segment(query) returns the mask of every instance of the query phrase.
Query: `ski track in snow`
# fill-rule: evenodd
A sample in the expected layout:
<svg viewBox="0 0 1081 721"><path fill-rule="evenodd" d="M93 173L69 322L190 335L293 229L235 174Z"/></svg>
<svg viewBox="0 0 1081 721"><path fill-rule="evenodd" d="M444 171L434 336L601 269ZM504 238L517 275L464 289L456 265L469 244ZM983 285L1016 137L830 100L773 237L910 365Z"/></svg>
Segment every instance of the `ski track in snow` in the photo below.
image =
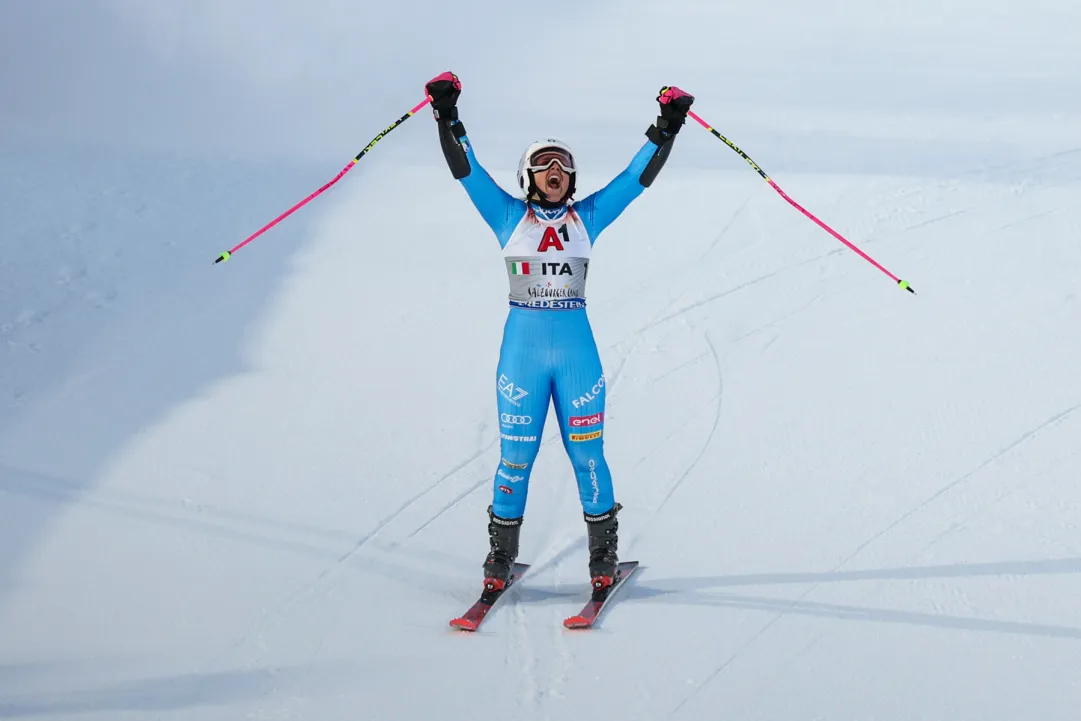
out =
<svg viewBox="0 0 1081 721"><path fill-rule="evenodd" d="M1064 466L1076 463L1077 456L1081 455L1081 449L1065 456L1043 472L1033 476L1028 476L1022 482L1012 486L1002 493L997 495L987 504L987 508L993 507L1008 498L1013 496L1054 471L1058 470ZM948 536L965 527L968 522L982 513L986 512L985 508L983 511L967 513L953 523L946 529L931 540L925 547L925 551L940 542Z"/></svg>
<svg viewBox="0 0 1081 721"><path fill-rule="evenodd" d="M775 615L721 664L713 669L705 679L695 684L691 692L683 698L679 702L668 714L666 718L673 718L692 700L705 689L743 654L751 647L782 618L786 615L785 611ZM802 596L797 600L802 600Z"/></svg>
<svg viewBox="0 0 1081 721"><path fill-rule="evenodd" d="M798 269L822 260L831 256L840 254L840 250L832 250L830 252L788 265L704 298L680 309L675 312L655 320L641 328L639 332L644 332L653 328L677 319L691 312L699 309L740 291L776 277L789 271Z"/></svg>
<svg viewBox="0 0 1081 721"><path fill-rule="evenodd" d="M706 332L704 337L709 347L709 351L713 358L717 376L716 405L713 424L709 433L699 452L686 469L671 486L666 494L652 514L652 518L658 515L684 482L698 466L714 439L720 422L723 408L724 388L720 359L713 343ZM649 525L647 521L636 540L644 534Z"/></svg>
<svg viewBox="0 0 1081 721"><path fill-rule="evenodd" d="M1072 415L1077 410L1081 408L1081 404L1076 404L1048 419L1034 428L1028 431L968 472L950 482L896 519L896 520L862 543L840 564L832 570L839 571L865 549L901 525L910 518L931 505L949 491L968 481L980 472L1014 450L1037 436L1043 431L1056 425Z"/></svg>
<svg viewBox="0 0 1081 721"><path fill-rule="evenodd" d="M920 511L928 507L947 492L965 482L1013 450L1072 415L1081 405L1077 404L1057 414L1025 433L970 471L947 484L874 535L863 542L841 562L829 570L831 574L840 571L859 555L862 551L885 536ZM827 605L805 603L805 599L822 585L816 581L793 601L769 599L752 599L753 607L760 609L774 603L780 610L734 653L716 668L669 712L668 718L672 718L690 701L706 688L781 620L797 609L807 612L817 607L825 609ZM1035 624L1013 624L997 621L992 624L975 619L956 619L959 627L975 629L1013 627L1019 633L1031 633L1035 630L1052 636L1081 639L1081 629L1046 626ZM852 608L843 610L860 616L867 613L865 609ZM890 611L876 610L876 619L891 615ZM942 616L929 617L939 624L942 620ZM910 614L896 613L896 618ZM840 606L833 609L842 610Z"/></svg>
<svg viewBox="0 0 1081 721"><path fill-rule="evenodd" d="M704 359L711 357L711 353L707 351L695 356L675 366L661 374L650 379L648 383L654 384L684 369L696 364Z"/></svg>
<svg viewBox="0 0 1081 721"><path fill-rule="evenodd" d="M693 311L704 307L740 291L789 272L828 258L850 252L847 248L842 246L808 259L780 266L774 270L717 293L708 296L681 308L673 313L666 312L686 294L682 293L637 331L636 335L680 318ZM741 204L707 250L696 260L687 265L688 270L693 270L713 251L722 238L726 236L760 189L751 193ZM755 242L742 245L732 258L748 252L764 241L761 232L755 232ZM845 196L842 193L829 207L839 206ZM781 318L774 322L779 322L786 318ZM769 187L764 185L759 188Z"/></svg>
<svg viewBox="0 0 1081 721"><path fill-rule="evenodd" d="M797 316L809 309L828 295L825 293L819 293L812 296L809 300L792 311L776 319L762 325L758 326L751 330L730 340L729 343L734 344L758 334L763 331L776 326ZM770 345L778 339L776 337L770 341Z"/></svg>
<svg viewBox="0 0 1081 721"><path fill-rule="evenodd" d="M433 515L426 520L407 536L407 539L411 539L417 536L446 513L454 509L463 500L481 488L491 484L491 478L485 476L452 498L451 501L445 504Z"/></svg>
<svg viewBox="0 0 1081 721"><path fill-rule="evenodd" d="M446 472L434 482L413 496L380 522L369 532L360 538L351 549L339 558L335 565L327 569L316 581L320 581L325 576L357 553L369 542L403 513L446 481L485 455L491 447L495 445L496 441L491 441L488 446L479 450ZM425 524L429 523L448 509L443 508L437 511Z"/></svg>
<svg viewBox="0 0 1081 721"><path fill-rule="evenodd" d="M906 233L948 220L971 212L975 208L964 208L966 209L955 210L923 221L905 228L901 231Z"/></svg>
<svg viewBox="0 0 1081 721"><path fill-rule="evenodd" d="M70 504L152 524L162 524L188 529L250 544L259 545L322 559L333 558L334 548L352 537L347 532L299 523L284 518L276 519L184 499L165 499L128 492L89 487L71 480L0 463L0 492L66 505Z"/></svg>
<svg viewBox="0 0 1081 721"><path fill-rule="evenodd" d="M1006 223L997 227L993 232L999 232L1013 228L1033 222L1055 214L1059 212L1057 208L1034 214Z"/></svg>
<svg viewBox="0 0 1081 721"><path fill-rule="evenodd" d="M746 699L745 706L750 706L753 702L762 698L781 681L794 665L811 652L825 638L825 634L817 634L809 642L796 650L781 662L775 665L759 687Z"/></svg>
<svg viewBox="0 0 1081 721"><path fill-rule="evenodd" d="M474 453L444 473L434 482L416 494L383 519L370 531L356 541L351 549L342 555L313 579L304 583L286 596L284 600L264 612L250 624L246 632L230 645L230 647L213 658L214 663L219 661L224 654L235 651L247 644L261 629L286 613L297 604L316 591L319 586L329 579L351 558L403 513L447 480L483 456L494 445L493 441L489 446ZM448 509L444 508L439 510L429 522ZM324 594L330 593L332 589L327 589Z"/></svg>
<svg viewBox="0 0 1081 721"><path fill-rule="evenodd" d="M705 252L688 266L693 267L697 266L708 257L728 234L747 208L751 199L759 192L757 189L749 194L741 203L720 232L716 236ZM742 246L741 252L745 252L755 246L751 245Z"/></svg>
<svg viewBox="0 0 1081 721"><path fill-rule="evenodd" d="M508 610L506 625L510 627L504 629L506 636L506 665L514 670L519 677L519 692L517 696L520 711L525 711L531 718L542 701L543 691L539 681L539 658L528 623L524 607L518 602L520 598L513 598L515 602Z"/></svg>
<svg viewBox="0 0 1081 721"><path fill-rule="evenodd" d="M614 393L622 378L623 371L629 359L640 346L643 341L643 336L640 334L635 334L632 341L629 349L622 355L618 364L612 375L611 381L607 385L609 392Z"/></svg>
<svg viewBox="0 0 1081 721"><path fill-rule="evenodd" d="M757 191L752 191L737 208L730 219L714 239L708 248L695 260L687 262L677 270L670 273L667 277L670 282L676 282L700 265L703 260L710 255L729 232L735 223L749 205L751 200ZM683 311L678 312L672 316L665 315L671 308L679 302L686 293L685 289L675 297L670 299L661 309L654 313L650 321L645 325L632 332L630 336L633 340L632 350L639 345L647 332L670 319L681 315ZM755 243L742 245L731 257L736 257L747 252L762 241L761 236L756 236ZM630 353L622 358L620 365L620 370L626 362Z"/></svg>

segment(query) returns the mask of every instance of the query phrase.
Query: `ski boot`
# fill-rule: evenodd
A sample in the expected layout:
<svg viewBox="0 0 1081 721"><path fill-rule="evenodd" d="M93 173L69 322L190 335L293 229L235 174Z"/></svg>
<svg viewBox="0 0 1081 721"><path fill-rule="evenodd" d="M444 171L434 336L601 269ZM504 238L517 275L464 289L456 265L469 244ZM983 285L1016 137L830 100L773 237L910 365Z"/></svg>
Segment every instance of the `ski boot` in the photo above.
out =
<svg viewBox="0 0 1081 721"><path fill-rule="evenodd" d="M616 579L618 560L617 550L618 540L618 522L616 517L622 506L616 503L612 509L606 513L595 515L584 514L588 533L588 545L590 554L589 567L592 587L599 590L612 586Z"/></svg>
<svg viewBox="0 0 1081 721"><path fill-rule="evenodd" d="M485 590L490 592L504 589L511 575L513 566L519 551L519 536L523 518L506 519L496 516L493 511L493 506L488 506L489 521L488 528L491 549L483 565L485 578Z"/></svg>

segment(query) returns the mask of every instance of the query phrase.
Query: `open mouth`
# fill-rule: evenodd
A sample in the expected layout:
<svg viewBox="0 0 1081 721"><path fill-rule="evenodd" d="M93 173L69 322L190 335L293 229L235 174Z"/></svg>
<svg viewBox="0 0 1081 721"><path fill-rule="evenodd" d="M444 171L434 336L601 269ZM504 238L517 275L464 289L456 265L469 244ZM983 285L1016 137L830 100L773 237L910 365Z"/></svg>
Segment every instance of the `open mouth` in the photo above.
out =
<svg viewBox="0 0 1081 721"><path fill-rule="evenodd" d="M547 180L547 184L550 189L556 189L561 185L561 181L558 175L553 174L548 176Z"/></svg>

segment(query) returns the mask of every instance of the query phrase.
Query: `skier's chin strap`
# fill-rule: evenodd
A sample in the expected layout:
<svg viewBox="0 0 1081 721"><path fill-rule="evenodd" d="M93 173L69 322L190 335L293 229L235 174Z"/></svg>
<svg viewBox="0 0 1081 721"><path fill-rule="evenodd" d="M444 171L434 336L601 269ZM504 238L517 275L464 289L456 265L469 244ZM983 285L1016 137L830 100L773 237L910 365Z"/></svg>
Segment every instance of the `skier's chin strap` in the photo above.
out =
<svg viewBox="0 0 1081 721"><path fill-rule="evenodd" d="M575 178L573 174L570 175L570 181L567 192L557 201L549 201L536 185L535 178L532 171L528 171L530 180L529 191L527 197L530 202L540 207L547 209L556 209L567 205L575 190Z"/></svg>

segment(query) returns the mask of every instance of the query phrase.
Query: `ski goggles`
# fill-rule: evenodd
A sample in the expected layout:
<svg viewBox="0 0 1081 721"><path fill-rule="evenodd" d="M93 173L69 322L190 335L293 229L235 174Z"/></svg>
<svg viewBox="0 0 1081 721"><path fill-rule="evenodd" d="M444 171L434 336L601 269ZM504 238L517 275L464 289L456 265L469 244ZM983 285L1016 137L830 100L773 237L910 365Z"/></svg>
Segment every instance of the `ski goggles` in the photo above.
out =
<svg viewBox="0 0 1081 721"><path fill-rule="evenodd" d="M530 156L528 170L535 172L545 170L555 164L559 166L563 171L569 174L573 174L576 171L573 158L567 151L557 148L548 148L535 152Z"/></svg>

